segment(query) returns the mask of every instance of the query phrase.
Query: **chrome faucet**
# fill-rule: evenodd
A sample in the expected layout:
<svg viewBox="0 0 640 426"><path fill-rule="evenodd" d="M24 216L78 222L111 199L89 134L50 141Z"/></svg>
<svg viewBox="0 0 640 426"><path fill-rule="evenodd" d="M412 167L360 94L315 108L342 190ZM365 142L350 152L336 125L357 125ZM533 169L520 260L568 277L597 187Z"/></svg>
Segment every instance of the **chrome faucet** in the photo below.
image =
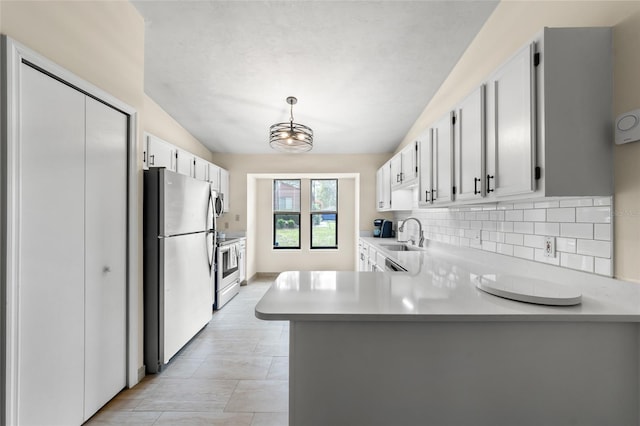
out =
<svg viewBox="0 0 640 426"><path fill-rule="evenodd" d="M424 239L421 222L416 218L412 217L408 217L410 218L405 219L401 226L398 229L399 233L404 231L404 227L407 221L412 220L416 221L419 227L419 238L420 236L418 247L423 247L424 245ZM406 241L411 241L414 246L415 244L415 240L410 239Z"/></svg>

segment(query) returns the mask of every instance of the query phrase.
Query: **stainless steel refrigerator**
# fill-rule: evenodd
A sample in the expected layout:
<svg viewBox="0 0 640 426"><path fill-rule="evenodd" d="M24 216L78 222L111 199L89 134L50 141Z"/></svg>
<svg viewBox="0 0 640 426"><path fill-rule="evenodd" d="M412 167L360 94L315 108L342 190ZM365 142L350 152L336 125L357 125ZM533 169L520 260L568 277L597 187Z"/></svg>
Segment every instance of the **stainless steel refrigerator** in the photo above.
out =
<svg viewBox="0 0 640 426"><path fill-rule="evenodd" d="M216 194L212 191L209 183L176 173L163 168L151 168L144 172L144 356L147 373L157 373L196 334L209 322L212 316L212 290L215 277L215 222L214 203Z"/></svg>

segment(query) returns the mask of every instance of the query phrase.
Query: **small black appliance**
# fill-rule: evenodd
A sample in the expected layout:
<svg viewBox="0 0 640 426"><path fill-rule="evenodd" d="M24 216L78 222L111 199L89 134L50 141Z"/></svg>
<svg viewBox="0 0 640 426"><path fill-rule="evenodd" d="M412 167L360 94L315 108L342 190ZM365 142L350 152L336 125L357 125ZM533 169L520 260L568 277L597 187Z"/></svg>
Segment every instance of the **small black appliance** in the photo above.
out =
<svg viewBox="0 0 640 426"><path fill-rule="evenodd" d="M393 225L392 221L387 220L383 219L374 219L374 225L373 236L383 238L389 238L393 237Z"/></svg>

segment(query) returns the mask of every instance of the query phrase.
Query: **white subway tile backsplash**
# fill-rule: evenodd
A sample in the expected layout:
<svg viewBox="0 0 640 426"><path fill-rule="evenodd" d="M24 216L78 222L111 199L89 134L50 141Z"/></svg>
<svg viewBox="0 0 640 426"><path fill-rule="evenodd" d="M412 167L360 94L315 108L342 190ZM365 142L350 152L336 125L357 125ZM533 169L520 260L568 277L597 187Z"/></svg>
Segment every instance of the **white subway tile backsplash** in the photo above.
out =
<svg viewBox="0 0 640 426"><path fill-rule="evenodd" d="M497 230L503 232L513 232L514 227L513 222L498 222L497 225Z"/></svg>
<svg viewBox="0 0 640 426"><path fill-rule="evenodd" d="M574 238L556 238L556 250L562 252L572 253L576 253L577 245L577 240Z"/></svg>
<svg viewBox="0 0 640 426"><path fill-rule="evenodd" d="M546 210L544 209L532 209L528 210L524 210L523 219L525 221L539 222L543 222L547 220L546 215Z"/></svg>
<svg viewBox="0 0 640 426"><path fill-rule="evenodd" d="M496 244L495 242L487 241L483 241L482 244L482 249L486 251L496 252Z"/></svg>
<svg viewBox="0 0 640 426"><path fill-rule="evenodd" d="M561 253L560 261L561 266L573 269L576 269L588 272L594 272L594 258L590 256L586 256L575 254L565 253Z"/></svg>
<svg viewBox="0 0 640 426"><path fill-rule="evenodd" d="M576 208L576 222L604 223L611 223L611 206L604 206L602 207L582 207Z"/></svg>
<svg viewBox="0 0 640 426"><path fill-rule="evenodd" d="M421 220L426 237L434 241L519 257L530 260L609 276L613 273L612 249L613 245L613 216L612 197L584 197L582 198L563 198L533 202L499 203L493 205L459 206L448 208L434 208L414 210L410 215ZM543 249L545 236L556 236L556 257L544 257ZM396 219L398 223L407 217L406 213L397 213Z"/></svg>
<svg viewBox="0 0 640 426"><path fill-rule="evenodd" d="M498 253L504 254L506 255L513 256L513 246L508 244L504 244L498 243L496 247Z"/></svg>
<svg viewBox="0 0 640 426"><path fill-rule="evenodd" d="M593 233L593 224L589 223L561 223L560 226L560 235L564 237L568 237L588 239L592 239L594 234Z"/></svg>
<svg viewBox="0 0 640 426"><path fill-rule="evenodd" d="M593 199L589 198L585 199L572 199L560 200L560 207L572 207L589 206L593 206Z"/></svg>
<svg viewBox="0 0 640 426"><path fill-rule="evenodd" d="M523 210L512 210L508 211L505 211L505 220L508 221L523 221Z"/></svg>
<svg viewBox="0 0 640 426"><path fill-rule="evenodd" d="M596 240L600 240L611 241L612 231L612 225L610 224L595 224L594 227L594 237Z"/></svg>
<svg viewBox="0 0 640 426"><path fill-rule="evenodd" d="M526 259L533 260L534 260L534 249L532 248L521 246L514 246L514 256Z"/></svg>
<svg viewBox="0 0 640 426"><path fill-rule="evenodd" d="M608 206L612 205L612 197L601 197L597 198L594 198L593 201L593 205L596 206Z"/></svg>
<svg viewBox="0 0 640 426"><path fill-rule="evenodd" d="M524 236L522 234L508 233L506 234L505 235L505 243L515 245L523 245L524 240Z"/></svg>
<svg viewBox="0 0 640 426"><path fill-rule="evenodd" d="M597 274L608 276L613 276L613 263L612 259L595 258L594 261L595 265L594 272Z"/></svg>
<svg viewBox="0 0 640 426"><path fill-rule="evenodd" d="M524 235L524 246L536 248L542 248L544 245L544 236L534 235Z"/></svg>
<svg viewBox="0 0 640 426"><path fill-rule="evenodd" d="M559 207L559 201L555 200L551 200L553 201L548 201L536 202L535 204L535 208L539 209L540 208L555 208Z"/></svg>
<svg viewBox="0 0 640 426"><path fill-rule="evenodd" d="M535 249L535 260L539 262L551 264L558 266L560 265L560 258L557 253L555 257L545 257L544 254L544 250L540 248L541 249Z"/></svg>
<svg viewBox="0 0 640 426"><path fill-rule="evenodd" d="M534 226L533 222L514 222L514 230L512 230L516 233L529 234L533 234L534 232Z"/></svg>
<svg viewBox="0 0 640 426"><path fill-rule="evenodd" d="M550 222L575 222L576 215L575 208L556 208L552 209L547 209L547 216L546 220Z"/></svg>
<svg viewBox="0 0 640 426"><path fill-rule="evenodd" d="M577 253L587 255L604 258L611 258L611 243L607 241L588 240L578 239L577 242Z"/></svg>
<svg viewBox="0 0 640 426"><path fill-rule="evenodd" d="M556 236L560 235L560 223L553 223L545 222L543 223L535 223L535 229L534 233L537 235Z"/></svg>
<svg viewBox="0 0 640 426"><path fill-rule="evenodd" d="M516 209L530 209L534 208L534 204L531 202L522 202L518 203L514 203L513 208Z"/></svg>

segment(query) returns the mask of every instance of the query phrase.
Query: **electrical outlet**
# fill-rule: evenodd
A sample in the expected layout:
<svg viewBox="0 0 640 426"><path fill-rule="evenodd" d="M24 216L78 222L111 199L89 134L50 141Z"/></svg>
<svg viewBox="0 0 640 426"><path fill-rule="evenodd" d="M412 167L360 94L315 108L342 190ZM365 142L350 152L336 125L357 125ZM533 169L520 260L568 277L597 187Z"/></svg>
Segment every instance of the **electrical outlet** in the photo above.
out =
<svg viewBox="0 0 640 426"><path fill-rule="evenodd" d="M544 241L544 245L543 249L545 258L546 257L555 258L556 256L555 243L555 237L545 237Z"/></svg>

